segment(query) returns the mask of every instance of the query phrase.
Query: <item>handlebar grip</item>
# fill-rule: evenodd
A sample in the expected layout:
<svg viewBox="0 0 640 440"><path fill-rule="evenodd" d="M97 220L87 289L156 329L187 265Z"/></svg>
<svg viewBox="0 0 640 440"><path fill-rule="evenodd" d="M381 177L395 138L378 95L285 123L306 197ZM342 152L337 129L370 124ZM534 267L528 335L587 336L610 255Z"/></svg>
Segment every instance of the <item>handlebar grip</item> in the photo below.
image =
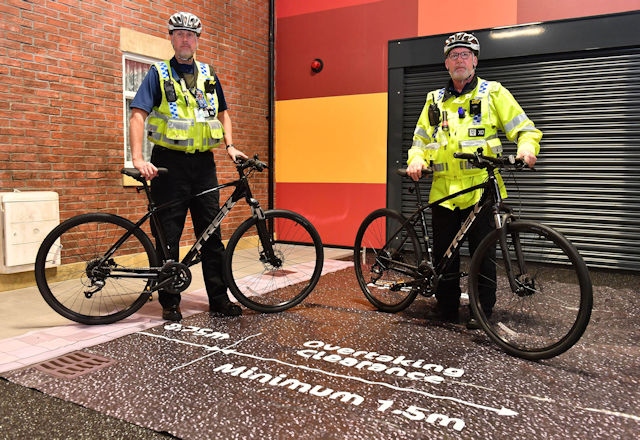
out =
<svg viewBox="0 0 640 440"><path fill-rule="evenodd" d="M242 157L236 157L235 161L238 170L244 170L248 168L253 168L261 173L264 169L268 169L268 165L264 162L260 161L257 154L251 159L246 159Z"/></svg>
<svg viewBox="0 0 640 440"><path fill-rule="evenodd" d="M396 169L396 173L401 176L404 177L408 177L407 170L406 168L398 168L400 169ZM423 168L422 171L422 175L423 177L433 173L432 169L430 168Z"/></svg>
<svg viewBox="0 0 640 440"><path fill-rule="evenodd" d="M147 180L142 177L140 171L135 168L123 168L122 170L121 168L121 173L141 182ZM160 168L157 168L158 175L164 175L169 173L169 169L162 167L158 167Z"/></svg>

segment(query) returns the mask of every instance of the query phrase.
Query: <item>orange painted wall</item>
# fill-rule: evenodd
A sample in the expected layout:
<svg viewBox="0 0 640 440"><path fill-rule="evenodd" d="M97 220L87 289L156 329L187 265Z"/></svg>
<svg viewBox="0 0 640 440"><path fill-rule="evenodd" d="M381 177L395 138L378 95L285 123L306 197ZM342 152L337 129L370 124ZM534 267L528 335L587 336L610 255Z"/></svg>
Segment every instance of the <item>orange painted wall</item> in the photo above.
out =
<svg viewBox="0 0 640 440"><path fill-rule="evenodd" d="M275 144L276 207L295 210L310 219L317 228L325 244L351 247L359 222L372 210L386 205L386 175L387 80L387 45L389 40L451 33L462 30L470 30L629 11L640 9L640 0L486 0L482 2L462 0L454 4L436 0L276 0L276 81ZM310 64L316 57L324 61L324 70L317 74L311 73Z"/></svg>

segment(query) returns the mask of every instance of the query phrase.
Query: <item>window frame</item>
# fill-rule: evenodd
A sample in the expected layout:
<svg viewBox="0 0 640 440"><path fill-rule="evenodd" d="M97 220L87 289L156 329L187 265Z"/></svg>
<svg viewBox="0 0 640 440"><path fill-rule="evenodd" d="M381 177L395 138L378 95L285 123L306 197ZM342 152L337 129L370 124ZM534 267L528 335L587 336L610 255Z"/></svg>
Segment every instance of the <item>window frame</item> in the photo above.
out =
<svg viewBox="0 0 640 440"><path fill-rule="evenodd" d="M123 136L123 163L125 167L134 167L131 159L129 137L129 119L130 115L129 104L134 97L140 84L135 85L135 90L127 90L127 62L131 61L139 63L148 64L149 69L154 63L162 60L157 58L136 54L128 52L124 52L122 56L122 81L123 123L124 131ZM145 145L143 148L143 153L146 160L150 159L151 144L145 137ZM140 82L143 81L141 77Z"/></svg>

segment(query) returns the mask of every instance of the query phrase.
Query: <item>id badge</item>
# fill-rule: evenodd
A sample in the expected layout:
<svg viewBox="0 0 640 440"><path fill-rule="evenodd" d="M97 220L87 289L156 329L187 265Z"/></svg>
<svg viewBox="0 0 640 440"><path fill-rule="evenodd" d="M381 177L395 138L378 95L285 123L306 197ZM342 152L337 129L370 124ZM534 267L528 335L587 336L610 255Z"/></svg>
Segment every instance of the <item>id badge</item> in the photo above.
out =
<svg viewBox="0 0 640 440"><path fill-rule="evenodd" d="M205 122L207 118L208 114L208 113L207 109L204 109L200 108L196 110L196 121L199 122Z"/></svg>

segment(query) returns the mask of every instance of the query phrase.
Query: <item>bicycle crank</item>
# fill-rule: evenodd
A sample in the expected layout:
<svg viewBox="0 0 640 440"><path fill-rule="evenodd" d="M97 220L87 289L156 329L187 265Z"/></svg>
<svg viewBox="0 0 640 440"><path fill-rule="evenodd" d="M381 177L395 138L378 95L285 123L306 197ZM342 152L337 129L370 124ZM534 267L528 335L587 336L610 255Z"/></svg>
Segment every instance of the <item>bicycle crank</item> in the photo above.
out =
<svg viewBox="0 0 640 440"><path fill-rule="evenodd" d="M167 293L172 294L179 294L188 288L192 280L192 276L188 267L181 263L170 261L165 263L161 269L159 275L159 282L154 290L162 290Z"/></svg>

